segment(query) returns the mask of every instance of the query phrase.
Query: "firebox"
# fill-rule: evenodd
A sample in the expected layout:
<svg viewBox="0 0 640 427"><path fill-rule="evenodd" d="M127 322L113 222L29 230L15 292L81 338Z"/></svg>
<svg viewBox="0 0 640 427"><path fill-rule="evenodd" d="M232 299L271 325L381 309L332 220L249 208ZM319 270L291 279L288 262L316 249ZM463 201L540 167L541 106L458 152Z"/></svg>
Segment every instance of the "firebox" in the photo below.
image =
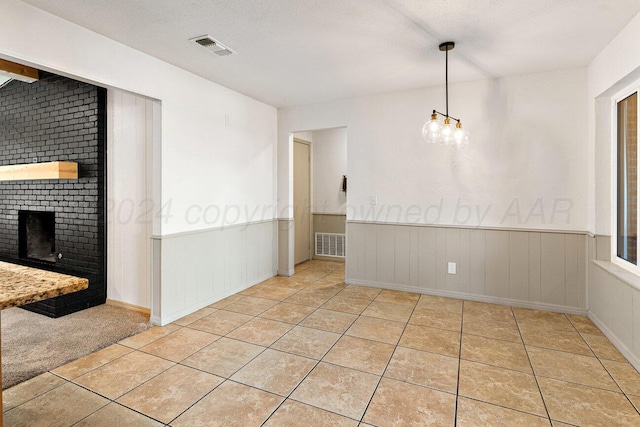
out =
<svg viewBox="0 0 640 427"><path fill-rule="evenodd" d="M55 234L55 212L31 211L20 210L18 218L19 222L19 256L23 258L51 263L56 263Z"/></svg>

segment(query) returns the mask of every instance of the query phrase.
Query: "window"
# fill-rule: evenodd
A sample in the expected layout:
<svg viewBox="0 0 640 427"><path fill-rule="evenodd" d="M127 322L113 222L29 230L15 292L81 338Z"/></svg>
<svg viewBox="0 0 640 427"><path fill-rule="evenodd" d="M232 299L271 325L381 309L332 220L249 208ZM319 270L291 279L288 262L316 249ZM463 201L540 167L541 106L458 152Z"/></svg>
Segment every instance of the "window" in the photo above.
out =
<svg viewBox="0 0 640 427"><path fill-rule="evenodd" d="M638 92L636 91L617 102L616 114L617 120L616 132L617 138L617 177L616 182L617 186L616 221L616 253L617 257L629 263L636 265L638 264L638 186L638 154L637 133L638 111Z"/></svg>

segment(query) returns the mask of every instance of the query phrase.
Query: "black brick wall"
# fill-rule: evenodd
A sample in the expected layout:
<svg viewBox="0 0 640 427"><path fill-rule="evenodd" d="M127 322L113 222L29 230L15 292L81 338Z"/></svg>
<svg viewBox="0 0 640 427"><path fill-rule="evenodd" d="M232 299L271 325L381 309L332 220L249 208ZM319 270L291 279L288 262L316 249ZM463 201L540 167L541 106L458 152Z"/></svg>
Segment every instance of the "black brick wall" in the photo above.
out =
<svg viewBox="0 0 640 427"><path fill-rule="evenodd" d="M37 303L29 308L55 317L104 302L106 297L105 272L105 223L104 219L106 91L95 86L51 74L41 72L41 80L31 84L13 81L0 89L0 165L56 161L78 162L79 180L0 181L0 258L42 268L91 278L89 290ZM40 264L19 259L18 210L55 211L56 232L55 237L56 251L63 255L54 265Z"/></svg>

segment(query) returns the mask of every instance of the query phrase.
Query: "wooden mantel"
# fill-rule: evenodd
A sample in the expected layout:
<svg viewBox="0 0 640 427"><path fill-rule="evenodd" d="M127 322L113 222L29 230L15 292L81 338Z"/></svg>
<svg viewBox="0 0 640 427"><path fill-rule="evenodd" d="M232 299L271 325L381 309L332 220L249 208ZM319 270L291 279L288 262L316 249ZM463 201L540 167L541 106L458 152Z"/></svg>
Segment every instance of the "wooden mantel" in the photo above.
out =
<svg viewBox="0 0 640 427"><path fill-rule="evenodd" d="M78 170L77 163L73 162L47 162L43 163L38 163L0 166L0 181L33 180L56 179L78 179Z"/></svg>

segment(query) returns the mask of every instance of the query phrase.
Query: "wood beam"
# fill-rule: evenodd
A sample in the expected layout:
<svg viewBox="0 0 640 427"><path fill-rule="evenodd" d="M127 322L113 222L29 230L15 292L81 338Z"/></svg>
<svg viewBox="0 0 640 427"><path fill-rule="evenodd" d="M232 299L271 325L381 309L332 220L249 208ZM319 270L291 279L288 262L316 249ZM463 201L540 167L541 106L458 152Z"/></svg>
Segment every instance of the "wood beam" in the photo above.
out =
<svg viewBox="0 0 640 427"><path fill-rule="evenodd" d="M44 163L38 163L14 165L4 166L0 166L0 181L32 180L45 179L78 179L78 170L77 163L73 162L48 162Z"/></svg>
<svg viewBox="0 0 640 427"><path fill-rule="evenodd" d="M3 74L10 78L22 81L29 83L33 83L39 79L39 72L37 69L13 62L2 59L0 59L0 74Z"/></svg>

